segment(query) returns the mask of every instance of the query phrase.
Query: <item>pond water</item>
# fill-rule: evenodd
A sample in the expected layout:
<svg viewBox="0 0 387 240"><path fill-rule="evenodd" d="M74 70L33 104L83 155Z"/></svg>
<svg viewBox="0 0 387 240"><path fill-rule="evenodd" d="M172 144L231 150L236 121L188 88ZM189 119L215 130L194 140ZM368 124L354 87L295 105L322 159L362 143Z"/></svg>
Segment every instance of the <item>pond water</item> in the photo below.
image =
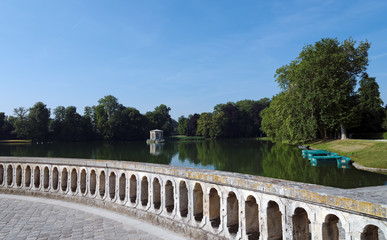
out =
<svg viewBox="0 0 387 240"><path fill-rule="evenodd" d="M188 142L180 141L168 141L163 144L156 144L148 145L144 142L90 142L68 143L36 144L0 144L0 156L7 156L55 157L118 160L144 162L210 169L242 173L315 184L344 188L352 188L381 185L387 185L387 175L363 171L355 169L343 169L335 167L312 167L308 160L302 158L300 150L296 147L284 144L274 144L268 141L262 141L250 139L226 139L228 140L204 141L194 141Z"/></svg>

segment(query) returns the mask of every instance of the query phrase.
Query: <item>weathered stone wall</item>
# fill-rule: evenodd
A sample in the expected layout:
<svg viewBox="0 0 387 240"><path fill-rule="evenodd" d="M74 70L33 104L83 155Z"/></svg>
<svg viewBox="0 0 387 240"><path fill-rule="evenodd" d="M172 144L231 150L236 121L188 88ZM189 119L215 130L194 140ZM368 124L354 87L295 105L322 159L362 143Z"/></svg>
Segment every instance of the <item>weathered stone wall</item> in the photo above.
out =
<svg viewBox="0 0 387 240"><path fill-rule="evenodd" d="M310 239L383 239L387 234L387 186L383 187L357 190L346 190L334 188L234 173L131 162L76 159L0 157L0 191L9 193L38 195L53 198L60 198L110 209L134 216L182 233L195 239Z"/></svg>

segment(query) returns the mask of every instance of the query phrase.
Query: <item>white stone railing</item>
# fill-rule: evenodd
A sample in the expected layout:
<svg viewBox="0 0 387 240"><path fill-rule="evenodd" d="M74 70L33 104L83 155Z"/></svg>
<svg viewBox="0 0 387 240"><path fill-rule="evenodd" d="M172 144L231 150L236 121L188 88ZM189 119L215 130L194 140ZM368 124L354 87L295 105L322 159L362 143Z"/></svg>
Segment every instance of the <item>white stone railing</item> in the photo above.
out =
<svg viewBox="0 0 387 240"><path fill-rule="evenodd" d="M387 234L387 199L375 199L364 196L354 190L346 190L242 174L132 162L76 159L0 157L0 192L37 195L54 198L60 198L111 209L134 216L182 233L194 239L322 239L383 239Z"/></svg>

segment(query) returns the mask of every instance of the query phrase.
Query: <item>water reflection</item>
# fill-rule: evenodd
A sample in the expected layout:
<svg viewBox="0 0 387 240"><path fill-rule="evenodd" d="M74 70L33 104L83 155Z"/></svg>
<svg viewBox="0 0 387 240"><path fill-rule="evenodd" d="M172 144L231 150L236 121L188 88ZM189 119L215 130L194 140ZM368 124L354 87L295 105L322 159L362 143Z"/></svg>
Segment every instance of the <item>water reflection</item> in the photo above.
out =
<svg viewBox="0 0 387 240"><path fill-rule="evenodd" d="M150 149L149 151L151 155L155 155L156 156L161 154L163 150L164 144L165 143L146 143L148 144Z"/></svg>
<svg viewBox="0 0 387 240"><path fill-rule="evenodd" d="M365 186L384 185L387 181L386 175L362 171L355 169L342 169L334 167L312 167L308 160L302 158L300 150L295 147L283 144L276 144L266 141L239 139L235 140L200 141L186 142L167 142L163 144L153 144L147 145L143 142L120 142L108 143L104 142L72 143L56 143L44 145L29 144L25 145L0 145L0 155L7 156L65 157L76 158L106 159L145 162L212 169L250 174L316 184L346 188L352 188Z"/></svg>

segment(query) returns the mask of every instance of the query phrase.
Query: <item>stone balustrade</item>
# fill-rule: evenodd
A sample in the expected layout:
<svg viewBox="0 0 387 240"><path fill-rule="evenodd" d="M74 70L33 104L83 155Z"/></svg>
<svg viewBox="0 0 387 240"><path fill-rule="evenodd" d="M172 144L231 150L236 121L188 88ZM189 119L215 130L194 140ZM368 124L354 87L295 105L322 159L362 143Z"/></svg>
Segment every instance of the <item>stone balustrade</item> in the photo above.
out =
<svg viewBox="0 0 387 240"><path fill-rule="evenodd" d="M59 198L110 209L133 216L181 233L195 239L353 239L384 239L387 234L387 200L383 194L387 190L387 186L358 190L347 190L242 174L135 162L76 159L0 157L0 192L35 195L53 198Z"/></svg>

